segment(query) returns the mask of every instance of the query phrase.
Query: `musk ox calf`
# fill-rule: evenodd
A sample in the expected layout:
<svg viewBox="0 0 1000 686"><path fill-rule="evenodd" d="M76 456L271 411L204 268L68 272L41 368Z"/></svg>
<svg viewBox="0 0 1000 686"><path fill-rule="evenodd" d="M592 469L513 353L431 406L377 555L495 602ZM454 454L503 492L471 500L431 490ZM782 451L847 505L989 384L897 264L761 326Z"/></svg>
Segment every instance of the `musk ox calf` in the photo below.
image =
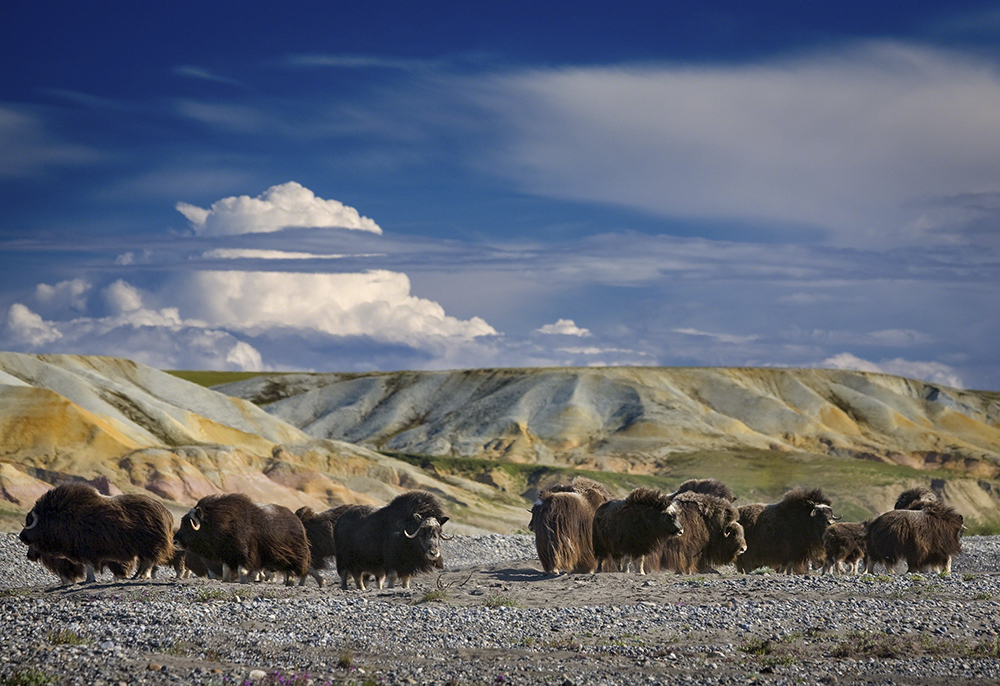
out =
<svg viewBox="0 0 1000 686"><path fill-rule="evenodd" d="M872 573L876 564L883 564L891 574L900 560L905 559L910 572L938 571L950 575L952 558L961 551L961 535L964 528L963 516L950 507L940 502L933 502L918 510L903 509L889 511L875 518L867 527L866 540L866 573Z"/></svg>
<svg viewBox="0 0 1000 686"><path fill-rule="evenodd" d="M822 560L825 555L822 538L827 526L840 517L834 516L829 499L818 489L808 490L794 489L784 494L780 502L769 504L754 503L739 507L740 522L744 529L747 550L735 560L737 569L742 574L763 566L769 566L778 572L808 574L811 560Z"/></svg>
<svg viewBox="0 0 1000 686"><path fill-rule="evenodd" d="M673 505L679 509L679 521L683 533L665 539L658 550L646 558L646 565L651 571L668 570L683 574L714 572L716 567L733 563L747 548L742 525L738 523L739 511L729 500L695 491L684 491L673 497Z"/></svg>
<svg viewBox="0 0 1000 686"><path fill-rule="evenodd" d="M823 543L825 558L821 573L825 574L831 572L838 574L844 574L849 566L852 574L858 574L861 560L865 558L866 552L865 536L867 527L871 520L863 522L834 522L828 526L823 535Z"/></svg>
<svg viewBox="0 0 1000 686"><path fill-rule="evenodd" d="M241 583L247 583L251 575L256 575L262 572L284 572L286 585L291 585L293 578L301 578L307 573L309 562L309 549L304 528L298 517L289 509L276 504L258 505L242 493L208 495L202 498L182 519L174 540L179 547L200 557L209 565L215 562L222 562L222 581L235 581L238 576Z"/></svg>
<svg viewBox="0 0 1000 686"><path fill-rule="evenodd" d="M221 579L223 575L222 561L216 560L209 562L200 556L190 551L177 547L171 563L175 571L176 578L183 579L189 578L193 575L199 577L207 577L211 579Z"/></svg>
<svg viewBox="0 0 1000 686"><path fill-rule="evenodd" d="M63 585L71 585L83 581L86 577L86 570L83 564L77 561L40 552L33 546L29 546L26 556L29 561L37 562L57 576ZM134 562L127 564L115 561L101 562L95 569L95 573L106 568L117 579L126 579L131 572Z"/></svg>
<svg viewBox="0 0 1000 686"><path fill-rule="evenodd" d="M910 510L919 510L931 503L940 502L937 494L925 487L917 487L906 490L899 495L893 509L901 510L905 509Z"/></svg>
<svg viewBox="0 0 1000 686"><path fill-rule="evenodd" d="M613 497L603 484L584 477L576 477L568 484L554 486L541 492L531 511L532 515L528 527L535 535L536 549L544 571L549 574L570 573L592 573L596 568L597 564L593 551L593 518L598 507Z"/></svg>
<svg viewBox="0 0 1000 686"><path fill-rule="evenodd" d="M615 560L621 569L623 560L630 558L639 560L638 573L645 574L644 558L661 545L668 537L683 534L683 529L680 519L681 509L669 496L657 490L648 488L636 488L624 499L609 501L601 505L595 513L593 523L593 547L599 570L604 571L605 564Z"/></svg>
<svg viewBox="0 0 1000 686"><path fill-rule="evenodd" d="M397 577L407 589L412 577L444 566L439 544L443 537L442 526L449 520L437 498L431 492L411 491L398 496L385 506L379 509L362 505L349 506L338 518L334 527L337 569L341 579L341 588L346 589L349 576L353 578L358 589L365 590L364 576L369 574L375 577L378 588L382 588L385 578L389 576L389 586L394 587Z"/></svg>
<svg viewBox="0 0 1000 686"><path fill-rule="evenodd" d="M681 493L688 492L699 493L714 496L725 500L731 503L735 501L736 497L727 485L716 479L710 478L708 479L691 479L681 484L669 497L675 497Z"/></svg>
<svg viewBox="0 0 1000 686"><path fill-rule="evenodd" d="M308 507L301 507L294 513L302 522L305 530L310 552L310 561L308 575L313 577L321 588L325 582L319 571L327 568L327 559L336 556L336 548L334 536L334 529L337 519L351 506L347 505L343 505L318 513ZM307 577L303 575L299 585L304 585Z"/></svg>
<svg viewBox="0 0 1000 686"><path fill-rule="evenodd" d="M104 564L117 563L125 570L138 560L138 564L133 578L150 578L156 566L169 563L174 553L172 542L173 516L163 505L150 497L139 494L103 496L92 486L82 483L72 483L58 486L42 495L28 514L19 539L42 555L64 558L82 565L86 582L91 583Z"/></svg>

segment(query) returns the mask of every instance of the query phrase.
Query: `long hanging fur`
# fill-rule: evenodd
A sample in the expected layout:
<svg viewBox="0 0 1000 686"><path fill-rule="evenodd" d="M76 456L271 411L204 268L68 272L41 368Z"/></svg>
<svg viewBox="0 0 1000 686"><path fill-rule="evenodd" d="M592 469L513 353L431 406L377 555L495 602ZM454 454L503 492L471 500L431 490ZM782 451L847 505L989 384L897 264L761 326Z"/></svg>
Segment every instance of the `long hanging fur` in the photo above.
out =
<svg viewBox="0 0 1000 686"><path fill-rule="evenodd" d="M182 547L200 556L210 565L214 560L223 563L232 575L239 574L240 582L246 582L250 576L262 571L281 572L286 575L286 584L291 584L292 577L300 578L307 573L309 562L309 549L303 525L290 509L274 504L258 505L243 493L206 495L183 517L175 539Z"/></svg>
<svg viewBox="0 0 1000 686"><path fill-rule="evenodd" d="M639 561L639 574L644 573L644 558L654 550L668 537L682 532L679 516L680 508L674 504L669 496L657 490L648 488L636 488L625 499L609 501L600 506L594 515L593 528L593 538L594 554L601 570L606 563L628 556Z"/></svg>
<svg viewBox="0 0 1000 686"><path fill-rule="evenodd" d="M336 522L340 517L350 506L346 505L342 505L317 513L311 508L305 506L298 509L294 514L302 521L309 546L310 558L308 576L312 576L321 588L325 583L320 571L327 568L327 560L336 555L336 548L334 536L334 529ZM300 586L304 585L307 577L303 576L300 581Z"/></svg>
<svg viewBox="0 0 1000 686"><path fill-rule="evenodd" d="M694 491L683 491L672 500L680 510L680 521L683 531L680 535L665 539L658 550L647 557L647 568L654 570L668 570L684 574L703 573L713 571L715 567L733 563L746 547L743 528L738 522L739 512L730 501L711 495Z"/></svg>
<svg viewBox="0 0 1000 686"><path fill-rule="evenodd" d="M889 571L893 570L900 560L905 559L910 572L922 572L934 570L950 573L952 558L961 551L961 534L964 527L964 519L956 510L940 502L928 504L919 510L891 510L874 519L867 528L866 541L867 549L866 572L871 573L877 564L884 564Z"/></svg>
<svg viewBox="0 0 1000 686"><path fill-rule="evenodd" d="M341 588L346 589L348 576L352 577L360 590L365 590L364 575L373 575L380 589L387 576L393 584L397 576L407 588L412 576L443 567L443 560L440 552L441 528L449 519L437 497L426 491L411 491L398 496L379 510L368 506L351 506L342 513L334 526L334 534L338 572L341 578Z"/></svg>
<svg viewBox="0 0 1000 686"><path fill-rule="evenodd" d="M744 529L747 550L735 560L738 571L747 573L758 567L768 566L778 571L800 574L808 573L812 560L822 561L825 556L822 540L823 533L830 522L835 519L829 500L820 489L794 489L785 493L779 502L767 505L757 503L741 506L739 520Z"/></svg>
<svg viewBox="0 0 1000 686"><path fill-rule="evenodd" d="M135 577L149 578L155 566L169 563L174 553L172 540L173 516L162 504L150 497L139 494L104 496L89 484L71 483L58 486L40 496L26 518L26 525L20 534L21 540L43 554L61 557L80 563L85 567L87 581L93 581L95 572L106 563L114 562L129 566L138 560Z"/></svg>
<svg viewBox="0 0 1000 686"><path fill-rule="evenodd" d="M853 574L857 574L860 561L865 557L866 549L865 535L867 527L871 520L863 522L835 522L829 525L823 536L823 542L825 554L825 561L822 568L822 575L830 572L842 574L846 572L846 566L850 566Z"/></svg>

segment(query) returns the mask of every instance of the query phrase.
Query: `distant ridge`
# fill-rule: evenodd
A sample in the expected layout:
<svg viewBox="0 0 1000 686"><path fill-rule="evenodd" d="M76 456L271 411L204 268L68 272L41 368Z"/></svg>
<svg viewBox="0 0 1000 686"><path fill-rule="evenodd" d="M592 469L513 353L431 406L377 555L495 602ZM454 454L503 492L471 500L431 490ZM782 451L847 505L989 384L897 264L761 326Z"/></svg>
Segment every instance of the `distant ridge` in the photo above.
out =
<svg viewBox="0 0 1000 686"><path fill-rule="evenodd" d="M270 400L264 410L313 437L341 440L377 449L422 454L478 457L530 463L573 462L604 456L639 455L651 460L679 453L709 450L772 450L871 459L923 469L944 467L992 479L1000 474L1000 393L968 391L882 374L833 370L757 368L611 368L491 369L437 372L404 372L361 375L264 376L217 387L222 392L255 401Z"/></svg>

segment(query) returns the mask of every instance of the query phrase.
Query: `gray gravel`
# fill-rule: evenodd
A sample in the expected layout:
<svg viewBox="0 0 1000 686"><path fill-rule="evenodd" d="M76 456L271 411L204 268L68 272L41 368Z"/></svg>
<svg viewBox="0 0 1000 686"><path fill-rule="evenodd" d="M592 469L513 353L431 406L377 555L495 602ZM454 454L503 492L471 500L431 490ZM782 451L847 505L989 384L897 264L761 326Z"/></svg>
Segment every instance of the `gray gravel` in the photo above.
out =
<svg viewBox="0 0 1000 686"><path fill-rule="evenodd" d="M968 537L949 577L904 574L851 577L740 575L729 569L717 575L568 575L552 578L540 573L531 536L460 536L446 544L447 572L418 578L411 589L341 591L329 570L327 587L286 587L273 583L242 585L199 579L176 581L169 569L152 581L119 582L103 576L94 584L62 588L51 574L24 559L25 548L12 534L0 534L0 684L283 684L581 684L927 684L1000 683L1000 537Z"/></svg>

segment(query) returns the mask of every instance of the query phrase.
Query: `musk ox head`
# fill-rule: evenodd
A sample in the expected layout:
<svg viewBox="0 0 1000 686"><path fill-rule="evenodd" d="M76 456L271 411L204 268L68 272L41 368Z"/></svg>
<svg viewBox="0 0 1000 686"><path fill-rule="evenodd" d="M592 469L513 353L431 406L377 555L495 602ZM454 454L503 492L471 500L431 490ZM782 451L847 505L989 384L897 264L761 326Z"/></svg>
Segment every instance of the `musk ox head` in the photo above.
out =
<svg viewBox="0 0 1000 686"><path fill-rule="evenodd" d="M193 541L197 539L204 520L204 515L200 507L196 506L182 517L178 530L174 533L173 540L175 546L182 548L188 548L192 545Z"/></svg>
<svg viewBox="0 0 1000 686"><path fill-rule="evenodd" d="M747 545L742 525L738 522L731 522L725 529L723 533L724 540L724 544L727 550L732 553L732 560L747 551Z"/></svg>
<svg viewBox="0 0 1000 686"><path fill-rule="evenodd" d="M416 548L420 558L428 561L435 562L441 559L440 543L442 539L449 540L442 533L442 525L448 521L448 517L423 517L416 512L411 520L403 520L399 532L409 543L411 548Z"/></svg>

